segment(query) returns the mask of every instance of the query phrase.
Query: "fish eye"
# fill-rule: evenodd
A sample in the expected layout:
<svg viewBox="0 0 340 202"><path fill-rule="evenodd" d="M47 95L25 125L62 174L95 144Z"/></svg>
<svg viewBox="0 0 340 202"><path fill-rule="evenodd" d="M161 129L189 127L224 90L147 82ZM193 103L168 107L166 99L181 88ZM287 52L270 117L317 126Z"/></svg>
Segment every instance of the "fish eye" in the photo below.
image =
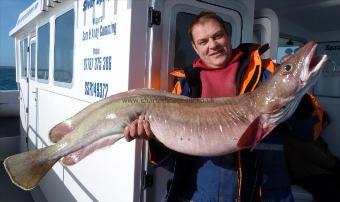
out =
<svg viewBox="0 0 340 202"><path fill-rule="evenodd" d="M292 65L290 64L286 64L283 69L287 72L288 72L292 69Z"/></svg>

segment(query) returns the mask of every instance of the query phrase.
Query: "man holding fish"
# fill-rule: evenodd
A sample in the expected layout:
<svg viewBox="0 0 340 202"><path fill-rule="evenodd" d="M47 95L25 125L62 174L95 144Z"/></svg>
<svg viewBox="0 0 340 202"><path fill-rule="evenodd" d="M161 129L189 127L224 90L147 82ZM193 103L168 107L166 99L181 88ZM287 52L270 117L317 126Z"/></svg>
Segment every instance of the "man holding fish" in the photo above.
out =
<svg viewBox="0 0 340 202"><path fill-rule="evenodd" d="M157 163L162 162L161 166L166 163L168 169L175 173L165 197L165 201L233 201L237 200L250 201L268 200L273 201L293 201L282 149L280 133L285 129L281 126L277 127L272 133L276 133L267 138L267 142L277 144L263 144L262 148L251 151L245 150L222 156L208 157L198 157L186 155L172 151L168 151L153 139L153 135L148 122L141 116L125 128L124 134L127 141L131 141L135 138L142 138L150 140L151 160ZM180 80L176 85L175 91L179 94L195 98L200 97L204 98L234 96L251 91L274 70L275 66L271 60L261 60L259 55L268 50L266 46L261 47L254 44L243 44L232 50L230 36L227 28L221 18L212 12L201 12L193 21L189 29L189 34L192 40L192 46L199 58L194 61L192 67L184 68L184 73L176 72ZM166 154L161 157L159 153Z"/></svg>
<svg viewBox="0 0 340 202"><path fill-rule="evenodd" d="M326 55L314 57L317 45L313 42L307 43L277 68L273 74L269 74L275 67L271 60L261 60L260 56L267 48L252 44L243 44L233 51L230 46L230 37L221 19L213 13L201 13L193 22L189 32L192 39L192 44L199 57L192 66L184 69L185 75L177 92L183 95L177 95L153 89L135 89L113 95L93 103L66 120L54 126L48 134L52 144L42 148L16 154L6 158L3 163L6 171L14 184L25 190L33 189L53 166L59 161L65 166L73 165L100 148L113 144L125 136L127 140L138 138L150 139L151 159L163 166L167 163L169 169L174 172L173 180L169 185L165 200L170 201L255 201L263 199L270 201L293 201L280 144L274 146L270 144L260 146L259 142L280 142L280 134L283 130L282 124L292 115L301 99L316 82L327 59ZM252 153L244 149L254 149ZM271 132L276 133L265 138ZM234 153L243 150L241 153Z"/></svg>

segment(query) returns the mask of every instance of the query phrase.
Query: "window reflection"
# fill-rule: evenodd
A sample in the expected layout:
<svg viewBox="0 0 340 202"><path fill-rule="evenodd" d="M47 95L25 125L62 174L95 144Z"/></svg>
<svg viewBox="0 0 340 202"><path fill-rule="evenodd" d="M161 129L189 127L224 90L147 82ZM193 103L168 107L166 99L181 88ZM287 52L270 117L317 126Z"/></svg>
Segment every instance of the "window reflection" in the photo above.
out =
<svg viewBox="0 0 340 202"><path fill-rule="evenodd" d="M54 80L56 81L69 83L72 82L73 72L73 57L74 35L74 11L73 9L58 17L55 22L55 36L54 59Z"/></svg>
<svg viewBox="0 0 340 202"><path fill-rule="evenodd" d="M35 78L35 64L36 60L35 62L36 48L36 44L35 42L31 44L30 53L30 78L33 79Z"/></svg>
<svg viewBox="0 0 340 202"><path fill-rule="evenodd" d="M48 23L38 28L38 41L37 64L37 75L38 79L42 79L46 80L48 79L49 65L49 49L50 29L50 24Z"/></svg>
<svg viewBox="0 0 340 202"><path fill-rule="evenodd" d="M20 45L21 59L21 77L23 78L27 77L27 54L28 44L28 40L26 37L25 39L20 41Z"/></svg>

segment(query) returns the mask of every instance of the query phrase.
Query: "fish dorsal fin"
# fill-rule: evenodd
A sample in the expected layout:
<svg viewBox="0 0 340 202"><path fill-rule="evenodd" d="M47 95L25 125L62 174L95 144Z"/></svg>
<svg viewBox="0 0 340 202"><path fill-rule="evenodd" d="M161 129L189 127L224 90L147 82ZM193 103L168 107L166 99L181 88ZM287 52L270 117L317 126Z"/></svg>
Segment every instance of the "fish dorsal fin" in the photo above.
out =
<svg viewBox="0 0 340 202"><path fill-rule="evenodd" d="M271 126L264 128L260 122L261 118L261 116L258 116L248 127L245 131L244 133L239 140L237 144L237 147L241 149L248 148L254 149L257 144L264 138L273 130L274 126Z"/></svg>

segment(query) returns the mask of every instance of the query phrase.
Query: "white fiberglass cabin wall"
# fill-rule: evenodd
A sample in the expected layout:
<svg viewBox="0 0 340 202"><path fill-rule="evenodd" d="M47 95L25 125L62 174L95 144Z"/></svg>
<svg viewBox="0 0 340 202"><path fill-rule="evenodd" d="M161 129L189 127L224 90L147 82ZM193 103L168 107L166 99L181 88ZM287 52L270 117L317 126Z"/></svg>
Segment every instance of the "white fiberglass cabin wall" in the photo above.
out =
<svg viewBox="0 0 340 202"><path fill-rule="evenodd" d="M21 132L21 152L44 147L52 144L48 137L49 130L55 125L73 115L91 103L113 94L135 88L150 87L167 90L171 88L173 80L168 76L171 70L190 64L195 55L186 34L188 25L193 16L204 10L214 11L222 17L230 28L233 48L242 43L252 41L254 10L254 0L232 0L226 1L218 0L204 1L188 0L184 1L172 0L38 0L20 14L17 23L9 34L15 38L17 79L20 92L20 115L23 128ZM146 163L146 146L141 140L128 143L122 140L113 146L94 153L73 166L65 167L58 162L42 180L39 185L32 193L36 201L158 201L163 195L169 175L161 169L152 170ZM153 185L145 180L145 176L153 176Z"/></svg>

